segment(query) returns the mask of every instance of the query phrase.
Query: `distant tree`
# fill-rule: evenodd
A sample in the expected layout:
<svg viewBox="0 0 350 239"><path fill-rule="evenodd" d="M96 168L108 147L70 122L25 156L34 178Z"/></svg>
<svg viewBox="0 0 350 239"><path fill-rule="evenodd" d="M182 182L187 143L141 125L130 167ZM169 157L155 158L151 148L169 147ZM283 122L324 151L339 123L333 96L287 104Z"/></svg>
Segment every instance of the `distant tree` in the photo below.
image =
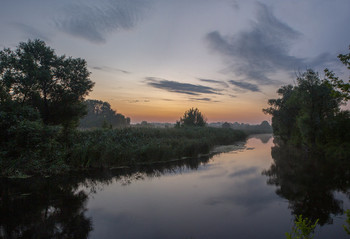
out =
<svg viewBox="0 0 350 239"><path fill-rule="evenodd" d="M40 40L28 40L28 42L21 42L15 51L7 48L0 52L0 101L3 102L11 100L16 102L23 106L30 106L39 112L43 122L48 125L63 125L66 127L76 125L80 117L86 113L84 104L82 103L84 99L92 89L94 84L89 78L90 73L87 69L86 61L82 59L62 56L57 56L53 50Z"/></svg>
<svg viewBox="0 0 350 239"><path fill-rule="evenodd" d="M230 123L226 122L225 121L222 125L222 128L231 128L231 127Z"/></svg>
<svg viewBox="0 0 350 239"><path fill-rule="evenodd" d="M198 126L202 127L206 125L206 120L204 116L199 110L198 108L191 108L185 112L182 118L180 118L180 125L181 127L186 126Z"/></svg>
<svg viewBox="0 0 350 239"><path fill-rule="evenodd" d="M265 128L267 129L271 127L269 123L265 120L266 121L263 121L261 122L260 127Z"/></svg>
<svg viewBox="0 0 350 239"><path fill-rule="evenodd" d="M93 100L89 99L84 102L87 108L87 115L83 117L80 121L79 127L84 128L98 128L100 127L105 128L120 127L124 127L130 124L130 118L124 116L124 115L120 114L113 110L108 102L104 102L99 100Z"/></svg>

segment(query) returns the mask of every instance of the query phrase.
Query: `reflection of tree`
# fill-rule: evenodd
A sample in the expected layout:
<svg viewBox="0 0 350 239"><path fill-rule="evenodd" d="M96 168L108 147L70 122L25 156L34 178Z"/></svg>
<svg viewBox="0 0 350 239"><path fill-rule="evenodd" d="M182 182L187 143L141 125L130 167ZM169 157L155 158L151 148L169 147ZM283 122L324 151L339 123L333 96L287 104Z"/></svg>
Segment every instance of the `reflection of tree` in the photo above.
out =
<svg viewBox="0 0 350 239"><path fill-rule="evenodd" d="M257 134L252 136L255 138L260 139L260 141L264 144L268 143L268 141L272 138L272 134Z"/></svg>
<svg viewBox="0 0 350 239"><path fill-rule="evenodd" d="M87 172L81 173L77 175L66 175L57 177L43 178L34 177L29 179L0 179L0 239L15 238L88 238L89 233L92 229L92 220L85 215L88 192L81 189L85 188L90 191L89 193L94 193L105 185L115 181L125 184L129 184L134 181L138 180L142 180L148 177L158 177L164 174L184 171L188 169L198 169L199 165L208 162L211 157L207 156L199 159L187 159L149 165L142 165L132 168L128 168Z"/></svg>
<svg viewBox="0 0 350 239"><path fill-rule="evenodd" d="M271 152L274 162L268 170L263 173L269 177L268 184L275 185L278 187L276 193L280 196L289 200L289 205L294 215L302 215L313 220L319 219L319 223L322 225L326 223L332 223L332 219L331 215L343 214L342 201L335 199L333 193L335 191L340 191L347 193L350 187L350 175L349 164L339 159L327 159L322 156L309 153L284 145L277 145L273 147Z"/></svg>
<svg viewBox="0 0 350 239"><path fill-rule="evenodd" d="M76 182L71 183L67 178L59 180L36 178L26 180L2 180L1 185L0 216L0 238L87 238L89 233L92 229L91 220L84 215L87 196L83 191L77 191L77 186Z"/></svg>

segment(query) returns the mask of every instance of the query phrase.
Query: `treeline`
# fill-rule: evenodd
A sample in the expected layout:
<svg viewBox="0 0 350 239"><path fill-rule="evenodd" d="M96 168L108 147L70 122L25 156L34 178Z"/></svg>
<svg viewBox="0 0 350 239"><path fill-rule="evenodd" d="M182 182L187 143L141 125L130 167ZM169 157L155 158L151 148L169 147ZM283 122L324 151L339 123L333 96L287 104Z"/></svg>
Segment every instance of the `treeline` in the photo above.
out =
<svg viewBox="0 0 350 239"><path fill-rule="evenodd" d="M235 122L234 123L224 122L225 123L220 122L214 123L210 123L209 126L214 127L231 128L237 130L241 130L249 134L252 134L257 133L255 134L264 133L271 133L273 132L272 127L267 121L262 121L261 124L253 125L245 123L241 123Z"/></svg>
<svg viewBox="0 0 350 239"><path fill-rule="evenodd" d="M130 118L123 115L113 110L108 102L104 102L99 100L94 100L88 99L90 100L83 101L87 109L87 113L84 117L80 119L79 128L85 129L88 128L113 128L124 127L130 125Z"/></svg>
<svg viewBox="0 0 350 239"><path fill-rule="evenodd" d="M303 148L309 151L322 151L333 157L350 157L350 112L347 110L342 110L341 106L347 102L350 98L350 84L336 77L334 73L326 69L326 74L324 79L320 78L319 74L312 70L308 70L304 73L299 75L296 81L296 85L289 85L281 87L277 92L281 97L277 99L270 99L267 103L271 106L263 110L266 113L272 115L272 126L275 137L279 138L282 142L292 144ZM341 54L337 57L350 69L350 53L345 55Z"/></svg>

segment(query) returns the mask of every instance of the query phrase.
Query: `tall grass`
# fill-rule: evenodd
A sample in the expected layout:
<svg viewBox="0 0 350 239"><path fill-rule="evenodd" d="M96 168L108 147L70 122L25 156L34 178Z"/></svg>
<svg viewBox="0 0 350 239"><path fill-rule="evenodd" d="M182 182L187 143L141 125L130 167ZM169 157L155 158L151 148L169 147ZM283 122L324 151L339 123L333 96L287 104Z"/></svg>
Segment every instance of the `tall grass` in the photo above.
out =
<svg viewBox="0 0 350 239"><path fill-rule="evenodd" d="M242 140L247 136L243 132L230 129L226 129L205 127L183 128L166 128L162 129L148 128L101 129L86 131L73 130L68 132L62 129L37 125L26 124L21 128L17 127L14 133L6 143L1 144L0 151L0 176L24 176L30 174L39 174L50 175L75 170L98 168L105 168L146 164L161 161L168 161L185 157L195 157L199 154L204 154L209 152L211 148L215 145L231 144L236 141Z"/></svg>
<svg viewBox="0 0 350 239"><path fill-rule="evenodd" d="M141 128L131 128L108 130L100 130L76 132L74 136L75 141L71 143L67 157L68 164L78 168L125 166L177 159L183 157L194 157L199 154L208 153L213 146L217 145L230 144L236 141L245 139L246 135L243 132L230 129L224 129L205 127L196 127L192 128L181 128L177 129L173 128L167 129Z"/></svg>

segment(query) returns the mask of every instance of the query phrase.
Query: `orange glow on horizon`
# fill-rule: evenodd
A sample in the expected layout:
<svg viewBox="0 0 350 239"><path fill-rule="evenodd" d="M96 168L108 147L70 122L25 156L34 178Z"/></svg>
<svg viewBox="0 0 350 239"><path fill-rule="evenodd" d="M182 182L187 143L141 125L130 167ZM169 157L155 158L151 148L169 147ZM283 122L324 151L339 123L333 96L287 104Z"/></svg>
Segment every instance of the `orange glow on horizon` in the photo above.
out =
<svg viewBox="0 0 350 239"><path fill-rule="evenodd" d="M270 116L263 114L262 109L267 107L265 96L257 94L247 94L235 98L219 95L211 96L211 100L201 100L191 96L171 93L165 93L162 91L156 91L154 92L150 89L141 87L136 88L132 91L125 91L117 92L103 91L103 94L97 92L102 92L102 89L97 91L93 91L88 98L93 99L97 99L111 103L111 108L127 117L130 117L132 124L144 121L150 122L169 123L174 123L180 119L187 110L193 107L199 109L204 115L208 122L234 122L254 124L259 124L265 120L271 122Z"/></svg>
<svg viewBox="0 0 350 239"><path fill-rule="evenodd" d="M261 107L257 106L254 107L245 105L241 106L223 105L218 104L218 105L196 105L192 102L185 104L177 102L169 104L146 103L132 104L130 103L120 104L116 102L111 103L111 107L119 113L131 118L131 123L138 123L144 121L151 122L174 123L182 117L185 111L193 107L199 109L207 119L208 122L235 122L255 124L259 124L264 120L270 121L268 116L263 114Z"/></svg>

